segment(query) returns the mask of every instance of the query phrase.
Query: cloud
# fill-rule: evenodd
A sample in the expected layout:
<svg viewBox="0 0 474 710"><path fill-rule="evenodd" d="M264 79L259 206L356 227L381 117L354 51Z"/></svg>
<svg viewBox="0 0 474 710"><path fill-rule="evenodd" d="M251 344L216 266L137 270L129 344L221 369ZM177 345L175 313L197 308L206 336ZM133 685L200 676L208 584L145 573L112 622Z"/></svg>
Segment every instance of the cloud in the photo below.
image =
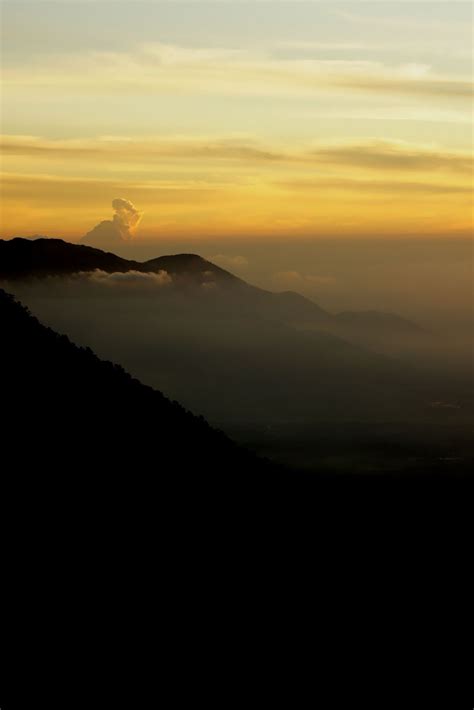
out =
<svg viewBox="0 0 474 710"><path fill-rule="evenodd" d="M151 137L145 139L106 136L88 140L50 140L35 136L19 136L5 135L0 137L0 147L5 155L40 157L64 160L73 158L87 160L93 157L98 160L147 164L167 158L179 160L184 159L235 160L246 162L327 165L347 165L376 170L447 170L467 173L472 171L472 155L466 151L454 151L435 146L426 146L398 141L378 140L359 142L345 142L307 146L299 150L264 145L250 136L210 138L206 136L194 137L181 136Z"/></svg>
<svg viewBox="0 0 474 710"><path fill-rule="evenodd" d="M138 225L142 217L142 213L138 212L131 202L122 198L117 198L112 201L112 206L115 212L113 220L122 238L127 241L131 239L134 231Z"/></svg>
<svg viewBox="0 0 474 710"><path fill-rule="evenodd" d="M365 42L331 42L309 41L289 40L276 43L276 49L293 50L297 52L326 51L378 51L386 49L386 45L382 44L368 44Z"/></svg>
<svg viewBox="0 0 474 710"><path fill-rule="evenodd" d="M282 181L274 181L275 185L291 191L300 192L322 192L331 191L358 192L370 198L378 194L386 195L403 194L422 196L449 194L464 194L468 195L472 194L472 187L468 185L441 184L422 182L379 180L362 180L339 178L323 178L317 179L297 179Z"/></svg>
<svg viewBox="0 0 474 710"><path fill-rule="evenodd" d="M347 120L349 114L351 121L363 121L372 123L382 121L396 122L405 121L427 124L433 123L440 124L472 125L471 112L462 109L454 104L438 102L436 106L429 104L423 106L415 105L408 99L395 105L391 102L378 104L361 102L351 107L349 113L347 108L331 105L315 108L296 108L285 115L294 119L317 120L327 119L336 120Z"/></svg>
<svg viewBox="0 0 474 710"><path fill-rule="evenodd" d="M142 198L146 196L148 205L151 201L163 205L180 205L192 203L201 204L206 200L215 199L216 192L221 186L214 182L208 185L204 175L198 186L193 180L173 180L161 179L127 180L78 177L40 173L34 174L3 172L1 176L2 195L12 201L33 204L41 209L47 205L48 209L57 204L83 207L86 202L90 211L92 204L100 209L100 205L109 200L111 195L120 191L132 193ZM106 220L109 225L113 220Z"/></svg>
<svg viewBox="0 0 474 710"><path fill-rule="evenodd" d="M153 297L159 292L171 287L174 282L171 274L164 270L157 272L144 272L133 270L125 272L108 272L98 269L90 271L83 271L65 275L51 275L41 279L35 279L29 282L23 282L22 287L40 296L54 297L60 301L63 297L96 298L96 297L113 299L117 296L134 294L146 297ZM12 281L10 286L14 286Z"/></svg>
<svg viewBox="0 0 474 710"><path fill-rule="evenodd" d="M472 156L466 152L456 152L433 147L424 147L400 142L379 140L360 143L351 143L318 147L309 153L316 160L333 165L341 164L376 170L410 170L427 171L444 169L472 173Z"/></svg>
<svg viewBox="0 0 474 710"><path fill-rule="evenodd" d="M191 137L187 136L151 137L146 140L126 137L107 136L86 140L69 139L63 140L51 140L35 136L3 135L0 139L0 145L4 155L23 156L56 159L73 158L115 160L121 162L138 162L143 159L148 163L154 159L173 158L186 158L273 161L288 159L286 154L281 151L264 147L249 137L228 136L220 137Z"/></svg>
<svg viewBox="0 0 474 710"><path fill-rule="evenodd" d="M428 11L418 18L414 14L410 13L394 15L388 12L384 12L383 15L362 13L358 14L338 7L334 12L341 19L351 24L362 25L367 28L372 28L373 33L383 28L387 28L392 32L396 30L397 37L400 30L406 33L410 32L416 36L421 34L421 40L438 29L445 37L447 33L465 33L469 31L465 23L453 19L449 22L436 16L430 17ZM432 0L419 0L419 2L425 2L427 5L432 3ZM411 4L412 0L400 0L408 5ZM453 2L458 2L464 4L464 0L453 0Z"/></svg>
<svg viewBox="0 0 474 710"><path fill-rule="evenodd" d="M133 238L135 230L140 222L142 215L134 206L130 201L122 198L117 198L112 201L112 207L115 213L112 220L106 220L101 222L83 237L81 241L88 244L103 246L109 243L124 242L129 241Z"/></svg>
<svg viewBox="0 0 474 710"><path fill-rule="evenodd" d="M223 266L232 267L244 267L248 265L248 260L246 257L239 255L231 255L217 254L209 257L208 258L209 261L214 262Z"/></svg>
<svg viewBox="0 0 474 710"><path fill-rule="evenodd" d="M80 241L86 244L102 247L122 241L121 231L115 221L109 220L104 220L98 224L86 234L84 235Z"/></svg>
<svg viewBox="0 0 474 710"><path fill-rule="evenodd" d="M411 66L363 61L335 61L303 58L283 59L275 56L270 52L220 48L194 48L162 43L144 44L129 52L113 52L95 51L63 55L46 54L36 57L35 65L8 66L4 72L4 84L23 90L52 88L70 93L88 91L104 94L142 94L148 92L167 94L182 94L186 92L223 95L312 96L316 91L359 92L417 96L421 99L446 97L466 99L472 97L472 83L469 77L462 78L432 74L430 70L423 76L414 76Z"/></svg>
<svg viewBox="0 0 474 710"><path fill-rule="evenodd" d="M152 288L165 286L172 283L172 278L168 272L161 270L158 272L142 272L133 270L125 272L115 272L109 273L98 269L91 272L80 272L70 278L74 281L86 281L95 284L111 287L123 286L135 288Z"/></svg>
<svg viewBox="0 0 474 710"><path fill-rule="evenodd" d="M356 90L379 94L384 93L412 95L421 98L427 97L462 98L468 99L473 97L473 85L471 81L465 80L446 79L435 77L418 78L414 76L410 68L406 77L399 78L395 75L367 76L341 76L332 78L334 87L339 87L351 90Z"/></svg>

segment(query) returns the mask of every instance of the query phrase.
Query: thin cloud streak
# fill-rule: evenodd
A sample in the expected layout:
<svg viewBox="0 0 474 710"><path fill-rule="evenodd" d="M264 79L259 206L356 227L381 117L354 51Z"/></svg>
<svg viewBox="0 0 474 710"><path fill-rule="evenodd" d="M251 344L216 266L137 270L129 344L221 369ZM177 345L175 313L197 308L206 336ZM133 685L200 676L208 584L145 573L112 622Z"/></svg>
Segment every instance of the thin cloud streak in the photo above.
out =
<svg viewBox="0 0 474 710"><path fill-rule="evenodd" d="M197 49L161 43L143 45L132 52L90 52L57 57L53 55L38 58L34 66L5 68L3 82L12 90L59 88L69 94L86 89L106 93L127 92L131 94L151 91L169 94L186 91L226 95L245 95L278 96L313 95L315 91L347 91L417 96L421 99L432 97L455 99L465 99L472 96L472 83L471 79L432 74L428 66L423 76L414 76L412 65L389 65L381 62L361 60L281 59L271 54L259 53L236 49L206 48Z"/></svg>
<svg viewBox="0 0 474 710"><path fill-rule="evenodd" d="M404 170L427 171L444 169L461 172L472 172L472 154L464 152L445 151L441 149L412 145L400 142L380 141L371 141L366 143L338 145L316 148L313 153L314 159L331 164L341 164L378 170Z"/></svg>
<svg viewBox="0 0 474 710"><path fill-rule="evenodd" d="M141 139L105 137L92 140L50 140L32 136L8 136L0 136L0 146L5 156L26 156L32 158L62 159L67 158L106 160L120 162L148 163L165 158L181 160L193 158L263 163L284 163L324 165L348 165L371 170L394 170L417 171L445 170L463 173L472 173L472 154L465 151L454 151L393 141L369 141L358 143L348 143L317 145L300 150L267 147L250 138L230 138L212 139L207 137L197 138L178 137Z"/></svg>
<svg viewBox="0 0 474 710"><path fill-rule="evenodd" d="M402 193L422 195L453 194L473 194L472 187L464 186L415 182L391 181L377 181L342 179L326 179L322 178L318 180L298 180L275 182L276 186L292 191L307 191L312 192L337 191L365 193L369 199L375 194L385 194Z"/></svg>
<svg viewBox="0 0 474 710"><path fill-rule="evenodd" d="M147 195L151 199L161 205L168 205L201 204L204 200L211 201L216 200L218 191L215 187L191 188L185 184L174 187L168 187L157 182L97 179L99 178L85 178L67 177L59 175L2 173L1 177L3 197L16 201L45 206L49 203L50 208L60 203L65 204L69 203L75 204L79 201L93 203L109 202L109 196L122 191L132 195L134 199L143 195Z"/></svg>
<svg viewBox="0 0 474 710"><path fill-rule="evenodd" d="M146 141L142 139L106 137L90 140L48 140L33 136L1 136L0 147L5 155L22 155L32 157L49 157L62 159L66 157L103 158L135 161L139 158L150 160L154 158L178 158L227 159L269 161L285 160L289 157L282 152L269 150L252 143L233 138L218 139L205 137L198 139L184 137L168 138L153 138Z"/></svg>

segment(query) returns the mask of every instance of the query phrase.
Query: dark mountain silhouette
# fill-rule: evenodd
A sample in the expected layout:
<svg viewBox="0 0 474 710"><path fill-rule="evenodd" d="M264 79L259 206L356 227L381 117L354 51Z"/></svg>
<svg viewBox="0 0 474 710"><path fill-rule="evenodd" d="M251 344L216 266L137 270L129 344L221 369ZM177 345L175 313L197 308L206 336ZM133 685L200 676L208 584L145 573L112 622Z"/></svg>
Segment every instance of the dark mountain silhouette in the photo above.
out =
<svg viewBox="0 0 474 710"><path fill-rule="evenodd" d="M459 607L459 589L468 589L471 496L453 480L430 476L322 476L274 469L238 447L203 421L126 374L121 367L104 361L41 324L10 296L0 289L1 499L4 630L3 647L10 679L10 664L33 679L32 702L45 698L48 707L63 707L72 687L74 700L90 704L91 691L106 706L113 689L135 704L142 691L156 692L156 664L148 649L150 640L161 639L178 659L184 638L201 652L201 639L233 617L232 633L240 624L250 639L263 607L269 608L268 631L288 599L304 600L299 620L304 625L308 609L331 611L331 635L338 613L348 623L363 612L364 633L372 616L386 633L387 589L395 599L389 609L392 626L407 615L402 602L408 597L419 630L421 613L444 577L455 590L455 603L449 605L449 624L463 625L453 614ZM5 707L28 707L32 705L20 677ZM97 696L97 677L82 670L84 652L106 682ZM117 667L129 681L136 664L140 669L129 685L117 681ZM437 608L429 607L425 627L431 628ZM113 668L104 670L104 653ZM58 683L59 672L68 692Z"/></svg>
<svg viewBox="0 0 474 710"><path fill-rule="evenodd" d="M138 264L121 258L113 254L88 246L71 244L59 239L40 238L32 240L17 237L8 241L0 240L0 278L11 279L64 275L85 271L100 269L109 272L117 271L122 272L137 268Z"/></svg>
<svg viewBox="0 0 474 710"><path fill-rule="evenodd" d="M0 278L13 280L18 279L70 274L98 269L110 273L134 270L144 272L157 272L164 270L172 275L181 276L185 275L200 284L211 275L214 280L231 285L244 285L242 281L230 273L195 254L183 254L158 257L143 263L125 259L93 247L80 244L72 244L59 239L40 238L33 240L18 237L11 240L0 240Z"/></svg>
<svg viewBox="0 0 474 710"><path fill-rule="evenodd" d="M163 270L174 276L179 277L185 275L193 280L200 285L211 277L213 281L218 282L220 286L237 287L248 286L245 282L227 271L195 254L180 254L178 255L172 255L162 256L145 262L140 265L140 270L146 272L156 272Z"/></svg>

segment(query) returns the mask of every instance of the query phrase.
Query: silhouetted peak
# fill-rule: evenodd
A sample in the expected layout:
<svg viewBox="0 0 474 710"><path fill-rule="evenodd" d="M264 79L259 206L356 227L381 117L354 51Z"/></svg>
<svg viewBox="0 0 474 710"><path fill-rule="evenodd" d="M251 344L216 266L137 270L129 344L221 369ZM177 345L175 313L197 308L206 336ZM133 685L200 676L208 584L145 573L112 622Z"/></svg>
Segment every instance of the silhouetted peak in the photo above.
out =
<svg viewBox="0 0 474 710"><path fill-rule="evenodd" d="M128 261L109 252L85 245L72 244L61 239L40 238L36 239L29 239L17 237L10 240L0 240L0 277L8 279L62 275L83 271L88 271L99 269L109 272L118 271L126 271L136 267L136 263Z"/></svg>
<svg viewBox="0 0 474 710"><path fill-rule="evenodd" d="M172 275L179 274L184 274L202 277L203 275L212 276L214 280L235 284L245 284L243 281L229 272L196 254L184 254L167 255L158 257L154 259L144 262L141 266L141 271L155 271L164 270Z"/></svg>
<svg viewBox="0 0 474 710"><path fill-rule="evenodd" d="M204 280L236 285L245 283L225 270L195 254L180 254L160 256L143 263L122 258L110 252L82 244L73 244L60 239L39 238L31 239L17 237L10 240L0 240L0 277L8 279L70 274L82 271L93 271L97 269L109 272L124 272L132 270L147 272L165 271L172 275L191 277L200 283Z"/></svg>

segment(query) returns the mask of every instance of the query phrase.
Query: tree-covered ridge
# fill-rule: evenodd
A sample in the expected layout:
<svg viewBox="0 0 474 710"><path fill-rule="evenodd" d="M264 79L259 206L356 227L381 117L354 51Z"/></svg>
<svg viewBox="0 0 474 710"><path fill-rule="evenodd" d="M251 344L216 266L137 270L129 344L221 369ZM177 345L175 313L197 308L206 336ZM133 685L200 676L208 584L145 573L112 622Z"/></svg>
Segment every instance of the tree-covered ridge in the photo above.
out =
<svg viewBox="0 0 474 710"><path fill-rule="evenodd" d="M0 325L2 333L0 364L4 440L8 443L7 432L12 436L28 427L29 443L33 441L41 457L48 451L50 462L54 464L57 453L68 454L63 465L73 467L94 459L122 468L127 463L135 473L142 466L149 468L151 459L150 476L166 468L167 472L200 467L212 473L246 470L263 465L255 458L235 445L222 433L211 428L203 418L190 413L177 403L169 400L161 393L139 382L118 365L100 359L88 348L77 347L66 337L44 326L10 295L0 289ZM32 457L31 447L16 450L20 460L23 455Z"/></svg>

